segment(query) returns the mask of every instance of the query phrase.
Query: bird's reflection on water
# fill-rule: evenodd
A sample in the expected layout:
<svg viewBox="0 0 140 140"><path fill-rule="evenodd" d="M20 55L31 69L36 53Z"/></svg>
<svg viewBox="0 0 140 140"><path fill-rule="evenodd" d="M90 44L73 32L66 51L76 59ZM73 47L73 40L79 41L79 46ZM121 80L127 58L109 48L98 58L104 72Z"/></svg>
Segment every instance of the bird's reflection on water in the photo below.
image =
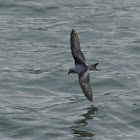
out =
<svg viewBox="0 0 140 140"><path fill-rule="evenodd" d="M94 134L81 130L72 129L73 133L74 135L75 133L75 138L79 138L92 137L94 136Z"/></svg>
<svg viewBox="0 0 140 140"><path fill-rule="evenodd" d="M94 113L97 112L97 108L96 107L92 105L92 107L91 105L88 109L87 107L87 113L80 115L84 117L83 119L78 120L74 122L75 124L76 125L69 128L71 129L73 134L74 134L76 139L79 138L90 138L94 136L94 134L83 129L88 123L88 119L89 120L94 118Z"/></svg>

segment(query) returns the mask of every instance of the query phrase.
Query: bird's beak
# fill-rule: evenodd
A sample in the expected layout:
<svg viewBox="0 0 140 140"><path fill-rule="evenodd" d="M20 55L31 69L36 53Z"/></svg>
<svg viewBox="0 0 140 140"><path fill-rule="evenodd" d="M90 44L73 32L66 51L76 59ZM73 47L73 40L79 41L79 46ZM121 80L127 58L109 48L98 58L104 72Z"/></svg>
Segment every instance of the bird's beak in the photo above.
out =
<svg viewBox="0 0 140 140"><path fill-rule="evenodd" d="M69 76L70 72L70 70L68 73Z"/></svg>

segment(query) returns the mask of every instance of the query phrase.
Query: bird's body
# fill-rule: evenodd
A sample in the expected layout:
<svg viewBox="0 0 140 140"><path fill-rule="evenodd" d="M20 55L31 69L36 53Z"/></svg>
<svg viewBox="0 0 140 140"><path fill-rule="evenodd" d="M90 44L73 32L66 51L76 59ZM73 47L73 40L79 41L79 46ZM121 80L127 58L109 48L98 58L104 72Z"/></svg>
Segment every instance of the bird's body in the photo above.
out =
<svg viewBox="0 0 140 140"><path fill-rule="evenodd" d="M74 70L74 73L78 73L85 72L88 70L88 66L84 64L76 64L75 67L71 68Z"/></svg>
<svg viewBox="0 0 140 140"><path fill-rule="evenodd" d="M96 67L98 63L91 65L86 65L85 62L85 58L80 48L80 42L78 37L79 36L75 33L74 28L71 33L70 41L71 47L71 52L75 61L75 66L72 68L70 68L68 74L73 73L73 74L77 73L79 77L79 83L81 87L83 92L87 98L91 101L93 100L92 89L90 85L90 81L89 72L88 74L87 70L91 71L92 70L98 71L98 69Z"/></svg>

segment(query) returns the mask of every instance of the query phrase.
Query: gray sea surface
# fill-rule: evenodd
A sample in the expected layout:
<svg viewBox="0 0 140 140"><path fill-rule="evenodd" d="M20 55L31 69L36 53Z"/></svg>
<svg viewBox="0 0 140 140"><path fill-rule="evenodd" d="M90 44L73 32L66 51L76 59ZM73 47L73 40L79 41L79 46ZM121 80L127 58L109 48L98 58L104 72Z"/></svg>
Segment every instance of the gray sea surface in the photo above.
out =
<svg viewBox="0 0 140 140"><path fill-rule="evenodd" d="M0 0L0 139L5 140L140 140L140 0L74 0L56 0ZM93 103L87 100L80 88L77 75L67 75L69 68L74 66L74 61L71 54L70 47L70 32L74 27L80 39L81 47L86 59L87 64L99 63L98 68L102 71L98 72L90 72L90 80L93 91Z"/></svg>

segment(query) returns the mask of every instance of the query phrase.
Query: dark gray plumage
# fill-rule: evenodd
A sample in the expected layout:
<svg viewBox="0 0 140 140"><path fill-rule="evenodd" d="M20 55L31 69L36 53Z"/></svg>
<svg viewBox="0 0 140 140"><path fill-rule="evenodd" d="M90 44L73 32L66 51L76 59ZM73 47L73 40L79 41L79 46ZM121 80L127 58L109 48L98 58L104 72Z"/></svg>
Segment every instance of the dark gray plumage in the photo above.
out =
<svg viewBox="0 0 140 140"><path fill-rule="evenodd" d="M88 67L85 63L85 58L80 48L80 42L77 34L74 29L71 32L70 42L71 46L71 52L75 61L75 67L69 69L68 75L70 73L77 73L79 77L79 83L83 92L87 98L88 99L91 101L93 100L92 89L90 84L90 80L89 73L88 74L87 70L91 71L90 70L100 71L96 67L98 63L92 65L88 65Z"/></svg>

